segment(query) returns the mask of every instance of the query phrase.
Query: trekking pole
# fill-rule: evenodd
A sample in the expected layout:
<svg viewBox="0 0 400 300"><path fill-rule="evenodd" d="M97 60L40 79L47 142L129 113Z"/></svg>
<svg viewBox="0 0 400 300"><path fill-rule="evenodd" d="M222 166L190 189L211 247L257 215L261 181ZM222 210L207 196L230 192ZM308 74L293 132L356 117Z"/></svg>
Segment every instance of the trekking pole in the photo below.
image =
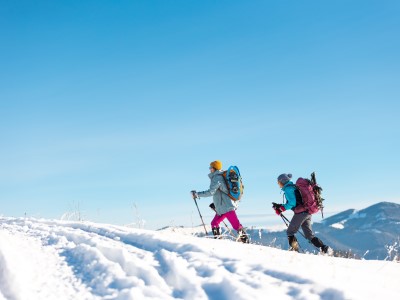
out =
<svg viewBox="0 0 400 300"><path fill-rule="evenodd" d="M290 222L287 218L287 217L283 215L283 213L280 214L280 215L283 220L288 228L288 223L290 223ZM299 230L298 233L300 233L307 241L307 239L303 233Z"/></svg>
<svg viewBox="0 0 400 300"><path fill-rule="evenodd" d="M287 219L281 212L280 216L287 227L289 227L289 224Z"/></svg>
<svg viewBox="0 0 400 300"><path fill-rule="evenodd" d="M193 198L198 211L203 225L206 235L208 235L208 234L204 221L199 209L196 199L195 193L196 192L192 191L193 196L194 196Z"/></svg>
<svg viewBox="0 0 400 300"><path fill-rule="evenodd" d="M286 218L286 215L285 217L281 211L280 216L287 227L289 227L289 225L290 221ZM296 237L297 243L298 245L300 250L304 253L304 251L299 242ZM301 231L297 231L302 235L305 239L305 237Z"/></svg>
<svg viewBox="0 0 400 300"><path fill-rule="evenodd" d="M229 232L231 236L235 238L236 240L237 238L231 230L227 225L225 222L226 221L222 221L225 226ZM209 205L210 208L216 213L217 213L214 205L213 204L213 203Z"/></svg>
<svg viewBox="0 0 400 300"><path fill-rule="evenodd" d="M286 215L285 217L281 211L279 215L281 217L284 223L287 227L288 229L290 222L286 217ZM304 251L300 245L300 244L297 239L298 238L296 238L298 246L302 253L303 252L304 254ZM304 235L299 231L297 231L301 233L300 234L302 234L304 238ZM275 207L275 204L274 205Z"/></svg>

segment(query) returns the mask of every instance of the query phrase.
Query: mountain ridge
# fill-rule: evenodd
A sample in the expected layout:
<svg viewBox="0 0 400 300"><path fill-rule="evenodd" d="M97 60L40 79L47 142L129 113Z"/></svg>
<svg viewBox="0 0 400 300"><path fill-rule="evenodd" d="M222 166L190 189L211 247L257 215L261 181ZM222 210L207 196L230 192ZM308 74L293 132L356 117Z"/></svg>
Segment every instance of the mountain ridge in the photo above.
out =
<svg viewBox="0 0 400 300"><path fill-rule="evenodd" d="M361 210L349 209L312 224L315 235L336 251L341 253L345 256L367 259L390 260L399 260L400 254L400 204L389 202L379 202ZM255 229L249 227L247 231L253 243L283 249L288 249L288 244L285 230L272 230L259 228ZM302 248L304 251L317 253L318 250L312 245L298 232L296 235ZM176 228L171 230L188 234L195 234L181 228ZM194 235L200 236L204 236L203 228ZM223 226L221 229L228 238L229 234ZM289 213L284 213L290 219Z"/></svg>

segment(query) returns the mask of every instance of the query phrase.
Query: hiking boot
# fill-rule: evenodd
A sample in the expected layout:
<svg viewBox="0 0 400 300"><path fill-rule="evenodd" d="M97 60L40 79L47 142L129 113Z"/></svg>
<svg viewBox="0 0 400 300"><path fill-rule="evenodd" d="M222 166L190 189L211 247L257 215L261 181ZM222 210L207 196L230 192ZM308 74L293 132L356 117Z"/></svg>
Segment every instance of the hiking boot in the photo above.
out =
<svg viewBox="0 0 400 300"><path fill-rule="evenodd" d="M320 248L321 252L325 253L326 254L331 255L333 254L333 250L328 246L323 243L319 238L315 237L311 239L311 242L315 247Z"/></svg>
<svg viewBox="0 0 400 300"><path fill-rule="evenodd" d="M245 229L239 229L238 232L238 241L241 241L243 243L249 243L249 239L247 233L243 230Z"/></svg>
<svg viewBox="0 0 400 300"><path fill-rule="evenodd" d="M288 240L290 248L289 247L289 251L294 251L299 252L299 245L295 236L288 236Z"/></svg>
<svg viewBox="0 0 400 300"><path fill-rule="evenodd" d="M324 247L325 246L323 242L318 238L317 237L313 237L311 240L311 243L316 247L321 249L322 251L322 247Z"/></svg>
<svg viewBox="0 0 400 300"><path fill-rule="evenodd" d="M220 228L218 227L214 227L216 228L212 228L212 232L214 236L214 240L215 239L221 238L220 233Z"/></svg>
<svg viewBox="0 0 400 300"><path fill-rule="evenodd" d="M323 253L328 255L331 256L333 255L333 249L326 245L325 244L322 248L321 246L321 250Z"/></svg>

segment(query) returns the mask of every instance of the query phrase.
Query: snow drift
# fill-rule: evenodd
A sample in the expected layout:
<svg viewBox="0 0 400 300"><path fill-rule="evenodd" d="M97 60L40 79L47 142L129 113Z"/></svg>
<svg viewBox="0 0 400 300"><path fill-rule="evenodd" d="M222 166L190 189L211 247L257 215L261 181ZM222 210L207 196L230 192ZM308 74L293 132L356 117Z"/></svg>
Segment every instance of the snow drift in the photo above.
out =
<svg viewBox="0 0 400 300"><path fill-rule="evenodd" d="M400 265L396 262L355 260L295 253L258 245L236 243L231 241L195 237L167 231L148 231L104 224L15 218L0 218L0 299L187 299L331 299L374 299L397 298L400 292L398 281L400 274Z"/></svg>

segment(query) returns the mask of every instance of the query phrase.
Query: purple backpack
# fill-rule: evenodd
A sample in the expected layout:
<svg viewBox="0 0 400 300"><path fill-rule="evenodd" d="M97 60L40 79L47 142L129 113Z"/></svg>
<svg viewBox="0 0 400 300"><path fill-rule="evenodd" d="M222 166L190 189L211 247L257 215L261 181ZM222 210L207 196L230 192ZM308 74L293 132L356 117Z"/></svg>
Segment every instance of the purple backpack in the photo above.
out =
<svg viewBox="0 0 400 300"><path fill-rule="evenodd" d="M322 189L316 182L314 171L311 175L311 180L302 178L298 178L295 185L300 193L302 200L302 204L296 206L294 212L299 213L304 211L308 211L311 215L321 210L322 215L323 217L323 205L322 201L324 200L321 196Z"/></svg>

